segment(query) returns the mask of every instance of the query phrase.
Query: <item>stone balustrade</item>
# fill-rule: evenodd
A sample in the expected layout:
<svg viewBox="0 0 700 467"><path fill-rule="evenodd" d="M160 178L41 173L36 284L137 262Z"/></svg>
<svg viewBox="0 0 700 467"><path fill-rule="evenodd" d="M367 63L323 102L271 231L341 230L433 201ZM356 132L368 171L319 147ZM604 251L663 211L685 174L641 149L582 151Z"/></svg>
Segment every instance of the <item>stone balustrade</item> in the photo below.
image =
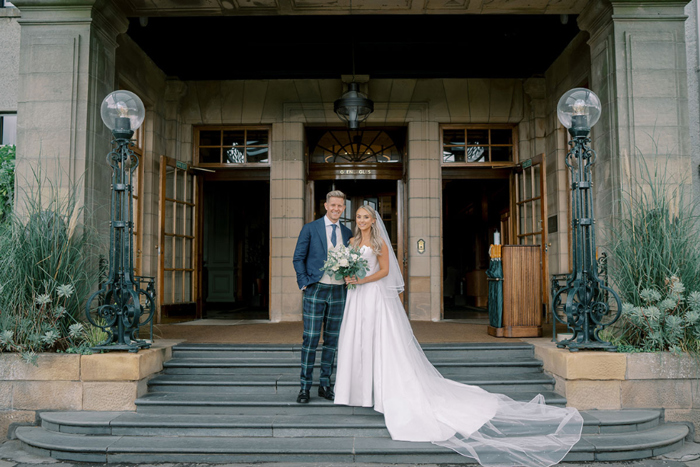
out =
<svg viewBox="0 0 700 467"><path fill-rule="evenodd" d="M174 340L157 340L151 348L136 353L118 352L88 355L44 353L38 355L37 365L28 364L16 353L0 353L0 439L6 438L10 424L34 422L37 411L50 410L73 410L130 411L135 410L134 401L147 392L147 382L151 376L163 370L163 363L172 357L172 347L180 341Z"/></svg>

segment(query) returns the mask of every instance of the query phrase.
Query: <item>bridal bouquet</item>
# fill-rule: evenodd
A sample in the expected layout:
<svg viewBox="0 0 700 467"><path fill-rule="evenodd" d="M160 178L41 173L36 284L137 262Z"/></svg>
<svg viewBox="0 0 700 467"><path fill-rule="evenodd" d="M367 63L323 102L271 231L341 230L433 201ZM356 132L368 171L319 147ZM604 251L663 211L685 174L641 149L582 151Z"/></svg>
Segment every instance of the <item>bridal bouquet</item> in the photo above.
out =
<svg viewBox="0 0 700 467"><path fill-rule="evenodd" d="M321 270L337 280L341 280L346 277L350 277L355 276L359 279L365 278L369 268L367 260L362 257L359 250L341 245L338 249L328 251L328 256ZM348 289L356 288L354 284L349 284Z"/></svg>

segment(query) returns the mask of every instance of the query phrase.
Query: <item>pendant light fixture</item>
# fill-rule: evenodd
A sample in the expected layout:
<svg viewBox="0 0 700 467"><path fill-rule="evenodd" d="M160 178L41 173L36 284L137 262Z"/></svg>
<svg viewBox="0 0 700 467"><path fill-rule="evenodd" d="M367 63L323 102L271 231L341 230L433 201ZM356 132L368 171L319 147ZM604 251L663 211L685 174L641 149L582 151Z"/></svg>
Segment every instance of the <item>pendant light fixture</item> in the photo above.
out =
<svg viewBox="0 0 700 467"><path fill-rule="evenodd" d="M353 77L352 82L348 83L348 89L341 97L334 102L334 110L338 117L347 122L349 129L354 130L359 129L359 124L366 120L370 114L374 111L374 102L359 90L359 83L355 82L355 72L354 43L352 49L352 71Z"/></svg>

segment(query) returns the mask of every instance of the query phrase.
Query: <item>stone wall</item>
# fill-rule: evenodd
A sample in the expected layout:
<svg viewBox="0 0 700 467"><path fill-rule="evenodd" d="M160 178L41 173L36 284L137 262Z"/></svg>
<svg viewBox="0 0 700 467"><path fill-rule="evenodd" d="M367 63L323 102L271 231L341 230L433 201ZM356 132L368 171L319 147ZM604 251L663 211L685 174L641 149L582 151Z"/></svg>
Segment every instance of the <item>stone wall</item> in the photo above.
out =
<svg viewBox="0 0 700 467"><path fill-rule="evenodd" d="M525 340L535 346L535 356L543 361L545 371L556 379L555 390L566 397L568 405L581 410L597 409L602 410L636 409L643 408L664 409L665 420L675 422L684 421L693 423L695 427L695 440L700 442L700 362L689 355L677 356L666 352L658 353L620 353L585 351L573 352L559 348L548 338Z"/></svg>
<svg viewBox="0 0 700 467"><path fill-rule="evenodd" d="M545 73L544 108L544 127L545 151L547 159L548 214L550 218L556 216L557 233L550 230L548 238L550 274L568 273L570 269L569 248L570 215L569 211L570 197L569 171L565 163L568 147L569 134L558 120L556 107L561 96L570 89L577 87L590 86L590 56L587 33L579 33Z"/></svg>
<svg viewBox="0 0 700 467"><path fill-rule="evenodd" d="M0 353L0 439L6 438L11 423L34 422L37 411L52 410L67 410L124 411L135 410L134 400L147 392L147 382L150 377L163 369L163 363L172 357L172 347L177 341L159 340L151 348L135 353L119 352L89 355L39 353L37 365L25 363L17 353Z"/></svg>
<svg viewBox="0 0 700 467"><path fill-rule="evenodd" d="M17 108L17 100L19 69L20 27L17 20L20 15L20 11L15 8L0 8L0 84L0 112L16 112Z"/></svg>

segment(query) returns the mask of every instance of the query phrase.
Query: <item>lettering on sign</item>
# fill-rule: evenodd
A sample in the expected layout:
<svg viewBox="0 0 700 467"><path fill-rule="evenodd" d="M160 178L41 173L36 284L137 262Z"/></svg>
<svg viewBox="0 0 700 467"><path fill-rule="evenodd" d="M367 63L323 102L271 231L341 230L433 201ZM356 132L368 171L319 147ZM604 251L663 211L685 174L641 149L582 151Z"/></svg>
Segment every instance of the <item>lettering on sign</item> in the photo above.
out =
<svg viewBox="0 0 700 467"><path fill-rule="evenodd" d="M188 167L187 163L179 161L176 161L176 168L182 170L187 170Z"/></svg>
<svg viewBox="0 0 700 467"><path fill-rule="evenodd" d="M368 169L349 169L345 170L340 170L339 173L341 175L368 175L372 174L372 170Z"/></svg>

